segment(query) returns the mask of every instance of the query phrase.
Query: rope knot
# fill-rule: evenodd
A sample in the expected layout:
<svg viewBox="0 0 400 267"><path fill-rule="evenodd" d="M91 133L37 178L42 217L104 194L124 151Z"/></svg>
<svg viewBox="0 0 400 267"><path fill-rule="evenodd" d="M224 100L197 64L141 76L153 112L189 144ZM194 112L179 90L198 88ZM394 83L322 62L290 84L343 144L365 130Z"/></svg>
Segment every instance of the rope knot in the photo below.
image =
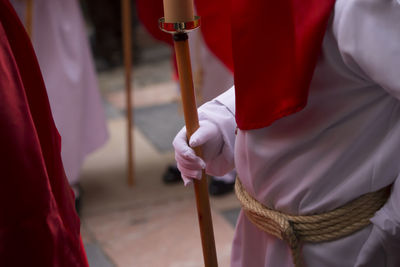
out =
<svg viewBox="0 0 400 267"><path fill-rule="evenodd" d="M301 256L301 246L302 242L323 242L335 240L349 235L361 229L370 224L370 218L382 207L389 197L391 186L386 187L378 191L365 194L350 202L332 211L320 214L310 215L289 215L266 207L259 202L247 193L243 187L239 179L236 179L235 190L236 195L241 203L244 211L248 219L257 227L263 231L272 235L286 242L290 248L295 266L299 267L304 265Z"/></svg>
<svg viewBox="0 0 400 267"><path fill-rule="evenodd" d="M286 241L290 247L290 248L295 249L297 249L299 246L299 240L296 234L296 231L295 231L293 222L287 220L287 226L284 230L283 228L282 236L282 240Z"/></svg>

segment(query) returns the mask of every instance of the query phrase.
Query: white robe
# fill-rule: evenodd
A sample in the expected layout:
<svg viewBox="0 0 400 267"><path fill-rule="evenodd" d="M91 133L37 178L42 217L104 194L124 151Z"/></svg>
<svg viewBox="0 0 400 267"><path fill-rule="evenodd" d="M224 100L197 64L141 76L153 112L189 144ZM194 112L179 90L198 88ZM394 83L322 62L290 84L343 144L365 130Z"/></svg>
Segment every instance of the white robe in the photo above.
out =
<svg viewBox="0 0 400 267"><path fill-rule="evenodd" d="M233 88L200 108L199 118L213 120L222 131L226 142L220 159L208 166L206 171L213 175L220 175L235 166L243 185L249 193L266 206L286 213L303 215L330 211L368 192L376 191L397 181L388 202L372 219L373 224L347 237L335 241L316 244L305 243L303 247L303 256L307 267L343 267L358 266L364 255L359 253L373 231L379 235L381 248L374 261L362 266L400 266L400 156L400 2L395 0L337 0L324 40L321 54L311 84L308 103L304 110L279 120L265 128L245 131L239 130L236 139L233 133L236 126L233 115L235 111ZM293 267L290 251L285 242L259 230L248 220L242 212L238 218L232 252L231 267ZM228 152L234 150L234 157ZM220 162L227 162L223 167Z"/></svg>
<svg viewBox="0 0 400 267"><path fill-rule="evenodd" d="M32 41L45 83L53 116L58 130L62 138L62 158L68 181L72 184L78 182L80 171L85 156L105 143L108 137L105 116L100 96L94 67L84 23L79 4L77 0L33 0L33 20ZM13 4L24 23L25 1L14 0Z"/></svg>

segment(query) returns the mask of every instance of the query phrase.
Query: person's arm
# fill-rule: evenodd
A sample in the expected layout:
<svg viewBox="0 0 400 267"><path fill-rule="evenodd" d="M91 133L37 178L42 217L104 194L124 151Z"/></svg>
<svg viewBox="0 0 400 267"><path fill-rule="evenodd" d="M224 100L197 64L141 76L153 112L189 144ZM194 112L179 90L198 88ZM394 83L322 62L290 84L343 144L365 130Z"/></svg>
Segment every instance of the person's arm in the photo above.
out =
<svg viewBox="0 0 400 267"><path fill-rule="evenodd" d="M367 82L378 85L394 97L400 100L400 0L338 0L335 10L334 23L334 33L337 40L339 49L346 64L356 75ZM361 249L355 266L379 266L381 259L386 259L386 266L400 266L400 173L392 189L389 199L382 209L378 211L372 219L373 227L368 239Z"/></svg>
<svg viewBox="0 0 400 267"><path fill-rule="evenodd" d="M234 168L234 154L235 134L236 124L234 115L235 111L235 101L234 86L232 88L211 101L204 104L198 109L200 126L198 130L191 136L188 146L185 127L178 133L173 142L175 150L175 158L179 169L186 184L190 181L190 178L197 178L201 177L201 171L204 167L207 173L211 175L221 176ZM192 148L190 148L202 145L203 149L203 159L196 156Z"/></svg>
<svg viewBox="0 0 400 267"><path fill-rule="evenodd" d="M390 94L400 100L400 35L400 0L338 0L335 10L334 23L334 34L337 39L338 46L343 59L346 64L356 75L365 80L379 85Z"/></svg>

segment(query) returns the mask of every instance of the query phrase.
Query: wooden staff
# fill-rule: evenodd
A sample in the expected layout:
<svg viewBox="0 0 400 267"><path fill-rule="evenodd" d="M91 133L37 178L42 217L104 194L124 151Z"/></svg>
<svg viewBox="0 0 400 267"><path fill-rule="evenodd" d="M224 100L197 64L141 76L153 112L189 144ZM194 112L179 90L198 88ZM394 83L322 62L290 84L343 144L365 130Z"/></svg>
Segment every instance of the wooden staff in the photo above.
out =
<svg viewBox="0 0 400 267"><path fill-rule="evenodd" d="M174 42L180 85L181 95L188 140L195 131L199 128L199 124L195 98L190 57L187 31L186 28L196 28L192 0L164 0L164 16L163 23L160 23L160 27L164 30L173 33ZM203 169L201 180L194 179L194 186L199 224L202 244L204 263L206 267L215 267L218 265L217 260L211 214L208 194L207 177ZM202 157L202 152L201 147L194 148L197 155Z"/></svg>
<svg viewBox="0 0 400 267"><path fill-rule="evenodd" d="M25 20L25 27L28 34L31 39L32 39L32 33L33 9L33 0L26 0Z"/></svg>
<svg viewBox="0 0 400 267"><path fill-rule="evenodd" d="M128 171L127 178L129 186L133 186L134 182L134 166L133 135L132 131L133 125L133 116L131 86L132 81L131 74L132 65L131 38L132 27L131 26L131 11L130 0L121 0L122 21L123 37L123 51L124 57L125 75L126 97L127 128L128 160Z"/></svg>

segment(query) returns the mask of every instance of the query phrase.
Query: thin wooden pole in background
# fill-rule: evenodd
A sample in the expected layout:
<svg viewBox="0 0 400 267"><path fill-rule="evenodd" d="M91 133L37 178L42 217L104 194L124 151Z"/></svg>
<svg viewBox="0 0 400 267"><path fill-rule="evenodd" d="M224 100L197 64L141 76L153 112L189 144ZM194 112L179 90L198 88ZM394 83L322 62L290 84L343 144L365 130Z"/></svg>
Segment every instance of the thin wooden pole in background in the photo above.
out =
<svg viewBox="0 0 400 267"><path fill-rule="evenodd" d="M132 53L131 49L132 47L131 33L132 35L131 18L131 7L130 0L121 0L121 6L123 38L123 49L125 72L126 100L127 126L127 144L128 148L127 151L128 155L127 170L127 181L129 186L133 186L134 182L134 162L133 139L133 120L132 97L132 76L131 72L132 68Z"/></svg>
<svg viewBox="0 0 400 267"><path fill-rule="evenodd" d="M33 14L33 0L26 0L26 4L25 21L25 27L28 34L31 39L32 39L32 32Z"/></svg>

